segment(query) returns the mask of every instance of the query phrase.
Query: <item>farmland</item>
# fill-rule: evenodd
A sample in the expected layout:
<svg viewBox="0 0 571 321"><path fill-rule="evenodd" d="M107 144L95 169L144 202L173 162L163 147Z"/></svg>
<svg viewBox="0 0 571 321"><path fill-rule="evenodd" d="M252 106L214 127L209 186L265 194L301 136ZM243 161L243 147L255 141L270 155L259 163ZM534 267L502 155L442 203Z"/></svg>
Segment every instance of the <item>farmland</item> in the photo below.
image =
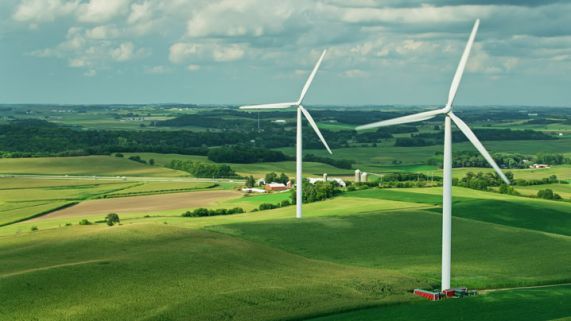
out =
<svg viewBox="0 0 571 321"><path fill-rule="evenodd" d="M564 162L546 169L508 168L516 179L539 180L555 175L558 180L535 185L514 185L514 195L500 194L498 184L479 190L457 186L453 187L452 286L464 286L481 291L479 296L431 303L410 294L414 288L434 289L440 286L442 203L439 163L442 144L412 147L395 146L395 139L423 133L438 133L438 122L424 124L412 132L398 132L374 142L361 142L351 131L355 124L344 121L343 109L316 108L316 118L326 137L336 140L332 156L311 141L303 152L335 160L354 160L352 168L340 168L324 162L304 162L305 177L321 177L323 173L351 181L356 168L370 173L369 184L354 184L329 199L303 204L304 218L295 220L295 206L291 204L291 191L258 194L240 192L246 176L252 175L256 181L272 171L294 176L295 162L290 159L274 162L214 162L208 155L209 149L232 144L202 146L192 141L178 149L158 152L155 143L137 142L140 151L129 145L100 145L101 150L73 151L83 155L58 156L58 145L39 151L44 146L31 144L25 158L13 150L0 159L0 319L15 320L287 320L431 320L444 318L469 320L562 319L571 317L571 256L571 191L565 182L571 180L571 165ZM227 109L190 108L152 106L83 108L81 112L55 112L32 106L30 120L37 114L62 126L76 126L83 131L105 131L113 139L116 131L227 133L253 136L256 148L294 155L294 149L287 137L277 147L264 140L264 135L291 136L292 113L279 112L262 115L261 129L256 132L254 117ZM540 153L571 155L571 139L565 130L564 135L542 141L492 140L483 143L491 152L519 153L533 161ZM553 133L566 129L565 124L533 125L521 120L521 114L508 108L500 110L515 117L500 123L489 123L487 109L470 110L470 124L479 129L528 128ZM214 177L166 168L173 159L211 166L229 166L239 177ZM211 210L241 208L242 214L190 217L181 215L199 208ZM469 172L492 172L488 167L454 167L454 178L461 179ZM194 120L159 123L186 115L195 116L215 126L208 130ZM536 192L550 188L564 199L560 200L539 199ZM402 174L407 185L389 187L385 180L396 173ZM474 150L468 142L454 142L455 153ZM119 215L120 223L109 227L104 218L111 212ZM380 115L362 107L362 120ZM433 184L421 184L422 173L434 180ZM275 129L275 119L287 120L283 128ZM261 209L262 204L281 205L274 209ZM398 113L403 110L388 106L385 112ZM234 125L229 131L217 126ZM559 117L562 111L547 109Z"/></svg>

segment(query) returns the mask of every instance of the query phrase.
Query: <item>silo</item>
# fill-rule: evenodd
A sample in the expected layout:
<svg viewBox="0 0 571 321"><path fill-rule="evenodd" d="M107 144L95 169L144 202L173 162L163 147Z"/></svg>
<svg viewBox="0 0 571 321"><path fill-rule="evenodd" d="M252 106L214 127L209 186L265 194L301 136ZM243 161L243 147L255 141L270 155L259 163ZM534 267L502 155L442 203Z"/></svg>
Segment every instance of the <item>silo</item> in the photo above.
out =
<svg viewBox="0 0 571 321"><path fill-rule="evenodd" d="M326 182L327 182L328 175L326 174L328 173L324 173L323 176L323 181Z"/></svg>
<svg viewBox="0 0 571 321"><path fill-rule="evenodd" d="M365 183L368 182L368 173L364 172L361 175L361 182Z"/></svg>
<svg viewBox="0 0 571 321"><path fill-rule="evenodd" d="M356 171L355 169L355 183L359 183L361 180L361 172L358 168Z"/></svg>

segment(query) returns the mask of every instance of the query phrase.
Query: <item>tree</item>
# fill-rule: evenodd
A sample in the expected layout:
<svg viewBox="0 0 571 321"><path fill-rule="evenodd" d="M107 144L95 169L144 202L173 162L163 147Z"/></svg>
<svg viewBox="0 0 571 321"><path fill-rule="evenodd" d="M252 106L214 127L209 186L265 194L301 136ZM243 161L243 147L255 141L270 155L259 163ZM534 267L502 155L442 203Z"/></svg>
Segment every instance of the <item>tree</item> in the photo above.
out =
<svg viewBox="0 0 571 321"><path fill-rule="evenodd" d="M155 160L153 159L149 159L148 164L152 166L156 165L155 164Z"/></svg>
<svg viewBox="0 0 571 321"><path fill-rule="evenodd" d="M549 189L545 189L543 190L539 190L537 194L537 197L550 200L560 200L561 198L561 196L560 195L553 192L553 190Z"/></svg>
<svg viewBox="0 0 571 321"><path fill-rule="evenodd" d="M245 182L246 187L250 188L254 187L256 182L255 181L254 177L251 175L247 177L246 178L246 184Z"/></svg>
<svg viewBox="0 0 571 321"><path fill-rule="evenodd" d="M281 173L277 179L277 182L285 184L289 181L289 177L284 173Z"/></svg>
<svg viewBox="0 0 571 321"><path fill-rule="evenodd" d="M278 176L275 172L270 172L272 173L267 173L265 176L265 180L266 184L273 182L277 182Z"/></svg>
<svg viewBox="0 0 571 321"><path fill-rule="evenodd" d="M112 226L117 223L118 224L120 223L120 219L118 215L119 214L113 213L109 213L105 218L106 223L108 226Z"/></svg>

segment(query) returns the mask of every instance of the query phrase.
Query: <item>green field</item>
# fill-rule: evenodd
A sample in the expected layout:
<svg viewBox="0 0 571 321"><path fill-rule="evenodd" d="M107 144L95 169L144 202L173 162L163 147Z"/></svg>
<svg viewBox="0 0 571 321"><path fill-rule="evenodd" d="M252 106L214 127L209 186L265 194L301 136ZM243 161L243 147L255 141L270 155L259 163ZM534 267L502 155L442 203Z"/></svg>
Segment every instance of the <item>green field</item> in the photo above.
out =
<svg viewBox="0 0 571 321"><path fill-rule="evenodd" d="M571 320L571 184L513 185L521 197L454 186L452 210L452 285L480 290L479 296L430 302L411 294L414 288L434 289L440 286L441 271L442 187L381 188L356 185L356 191L343 190L337 197L303 205L303 219L295 219L295 204L271 210L257 210L262 203L278 204L293 197L291 191L259 194L241 192L243 179L198 179L164 166L175 159L212 163L206 156L150 153L123 153L125 157L103 156L16 158L0 158L0 319L13 321L46 320L250 321L435 320ZM205 127L153 127L150 122L186 114L211 113L204 119L214 125L212 132L228 131L223 125L239 120L252 127L254 118L243 118L230 108L190 107L141 105L137 106L77 107L30 107L30 113L16 113L20 107L3 111L13 118L40 118L85 129L206 131ZM306 149L303 153L355 161L354 169L340 169L323 163L303 162L304 177L328 175L349 178L357 168L371 174L371 180L391 172L411 172L441 177L441 168L428 164L430 159L441 157L442 146L394 147L394 138L411 136L403 132L372 147L352 137L347 143L351 147L333 149L333 156L322 149ZM483 141L489 151L535 155L540 152L561 153L571 157L571 126L559 124L528 125L518 109L504 111L515 118L492 124L482 114L469 124L476 128L531 129L564 133L560 139L541 141ZM283 172L294 178L295 161L228 165L240 175L261 178L268 172ZM571 182L571 164L536 170L512 169L515 179L541 179L555 174L560 180ZM246 213L201 217L182 217L183 213L202 207L213 209L241 207ZM343 123L338 114L322 112L319 127L335 132L354 129L354 125ZM563 201L536 199L537 190L548 188L563 196ZM161 150L170 146L179 153L187 146L132 145L129 150ZM491 168L454 168L453 177L460 178L471 172L491 172ZM119 214L121 222L110 227L103 218L111 212ZM476 151L470 143L453 144L453 151ZM435 122L418 126L420 133L436 132ZM156 162L154 167L127 159L133 155ZM294 147L276 149L294 157ZM279 116L267 114L263 120L266 124ZM399 106L388 106L382 110L403 111ZM246 137L251 129L235 132ZM291 127L293 113L285 117ZM78 224L85 218L92 224Z"/></svg>
<svg viewBox="0 0 571 321"><path fill-rule="evenodd" d="M81 156L79 157L70 157L20 158L16 159L4 158L0 158L0 174L37 175L61 175L94 176L156 176L165 177L188 176L186 173L169 169L163 167L146 165L123 158L104 156Z"/></svg>
<svg viewBox="0 0 571 321"><path fill-rule="evenodd" d="M476 297L459 300L449 300L437 303L431 302L420 302L405 304L397 304L369 309L364 309L352 312L313 319L311 321L349 321L353 320L368 321L387 321L412 320L427 321L439 319L474 321L487 320L493 321L498 320L569 320L571 313L571 285L550 288L528 289L496 292Z"/></svg>
<svg viewBox="0 0 571 321"><path fill-rule="evenodd" d="M295 175L295 161L284 161L282 162L271 162L244 164L228 163L229 166L240 175L253 175L256 177L264 177L265 173L274 172L280 173L283 172L291 176ZM126 156L138 155L145 160L153 158L158 165L165 165L174 159L196 161L207 163L214 163L205 156L170 154L144 153L125 153ZM312 162L303 162L303 169L304 175L320 176L324 173L328 173L332 175L351 175L354 171L345 169L340 169L327 164Z"/></svg>
<svg viewBox="0 0 571 321"><path fill-rule="evenodd" d="M293 206L262 212L205 218L155 217L124 220L122 226L108 227L103 225L63 227L62 221L38 222L39 231L29 232L30 223L24 222L0 228L0 256L5 264L0 266L1 311L11 320L27 320L41 314L45 320L79 319L86 320L158 319L181 320L192 314L194 320L258 320L279 319L284 316L300 319L335 314L335 318L376 318L378 312L390 319L392 315L414 316L417 308L429 315L436 313L442 304L452 306L451 311L471 302L474 308L491 300L499 311L517 298L526 298L531 305L549 301L555 309L552 316L561 317L569 314L556 299L569 293L567 287L551 292L536 290L500 292L474 298L437 304L420 301L407 292L416 287L433 287L438 285L440 264L440 239L439 188L384 190L372 189L348 193L332 200L305 205L305 219L295 220ZM547 284L571 282L571 267L569 225L571 218L571 204L531 199L456 188L453 227L453 285L486 288ZM280 201L287 193L250 196L227 203L240 205ZM532 226L521 225L523 210L532 213L541 207L543 215L534 217ZM486 210L471 213L465 210L485 206L474 202L488 202L501 217L489 216ZM378 307L345 314L336 313L368 307ZM81 304L86 301L92 302L88 307ZM511 311L517 317L519 309Z"/></svg>

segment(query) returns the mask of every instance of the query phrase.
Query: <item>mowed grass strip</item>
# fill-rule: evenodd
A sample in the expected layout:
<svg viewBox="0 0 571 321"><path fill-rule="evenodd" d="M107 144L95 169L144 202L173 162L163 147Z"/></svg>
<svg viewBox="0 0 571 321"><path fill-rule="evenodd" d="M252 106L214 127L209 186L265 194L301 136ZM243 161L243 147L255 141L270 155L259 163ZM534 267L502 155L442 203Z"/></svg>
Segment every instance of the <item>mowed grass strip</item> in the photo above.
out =
<svg viewBox="0 0 571 321"><path fill-rule="evenodd" d="M394 272L316 261L251 242L216 233L159 225L108 226L69 227L63 230L46 231L0 240L0 308L3 318L10 320L190 320L271 320L285 317L299 319L402 299L408 289L426 284Z"/></svg>
<svg viewBox="0 0 571 321"><path fill-rule="evenodd" d="M10 203L0 205L0 227L6 225L26 220L52 211L66 206L67 205L73 204L73 202L63 201L48 201L46 202L32 202Z"/></svg>
<svg viewBox="0 0 571 321"><path fill-rule="evenodd" d="M571 316L571 286L531 289L526 289L496 292L485 295L461 299L452 299L441 302L432 302L426 301L411 303L391 305L316 318L310 321L351 321L355 320L366 321L394 321L415 320L419 321L450 320L478 321L485 320L493 321L516 320L569 320Z"/></svg>
<svg viewBox="0 0 571 321"><path fill-rule="evenodd" d="M440 274L441 234L442 217L429 211L408 211L382 212L378 214L352 215L333 217L308 217L301 220L287 220L211 226L209 229L259 242L310 258L352 265L395 270L430 280L437 286ZM549 283L571 280L571 237L558 236L455 217L453 221L452 266L452 285L482 288Z"/></svg>

